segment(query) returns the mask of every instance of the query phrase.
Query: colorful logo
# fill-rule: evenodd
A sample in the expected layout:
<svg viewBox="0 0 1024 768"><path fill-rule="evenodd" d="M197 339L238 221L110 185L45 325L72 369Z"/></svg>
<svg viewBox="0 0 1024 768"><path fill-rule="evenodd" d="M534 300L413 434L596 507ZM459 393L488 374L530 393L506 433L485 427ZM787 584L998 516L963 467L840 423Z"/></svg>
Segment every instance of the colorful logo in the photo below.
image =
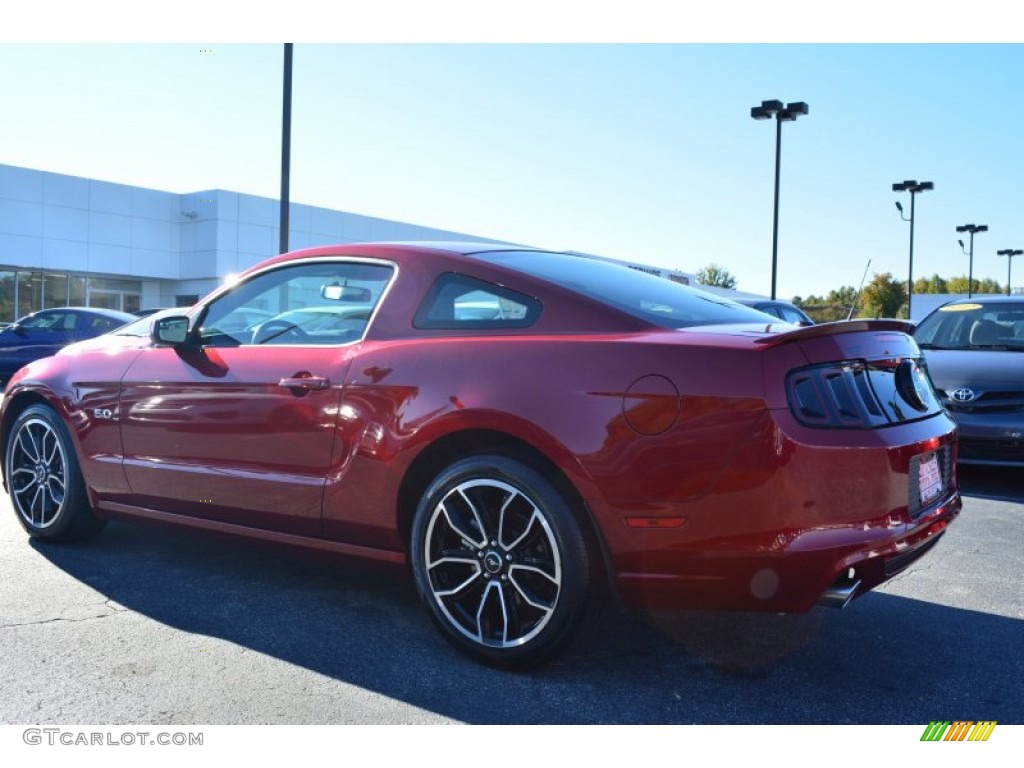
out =
<svg viewBox="0 0 1024 768"><path fill-rule="evenodd" d="M987 741L998 722L994 721L931 721L921 737L920 741Z"/></svg>

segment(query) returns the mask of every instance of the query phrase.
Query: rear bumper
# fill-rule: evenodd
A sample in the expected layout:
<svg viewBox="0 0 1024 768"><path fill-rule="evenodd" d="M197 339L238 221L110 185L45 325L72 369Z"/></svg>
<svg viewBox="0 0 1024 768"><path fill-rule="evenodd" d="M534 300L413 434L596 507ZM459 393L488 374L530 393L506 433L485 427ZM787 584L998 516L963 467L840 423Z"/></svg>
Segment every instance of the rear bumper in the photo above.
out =
<svg viewBox="0 0 1024 768"><path fill-rule="evenodd" d="M961 510L961 496L954 492L919 519L917 525L864 530L864 536L834 536L835 531L800 534L785 547L774 553L759 553L737 551L719 552L686 559L686 566L674 572L622 572L617 575L617 587L623 603L634 607L785 612L805 612L821 602L829 591L846 586L853 587L848 597L854 600L903 570L932 549ZM847 542L829 544L827 539L848 538Z"/></svg>
<svg viewBox="0 0 1024 768"><path fill-rule="evenodd" d="M846 432L841 445L824 444L835 439L834 432L802 428L777 411L767 413L729 466L724 468L710 491L699 498L656 505L606 504L599 517L611 553L618 592L624 604L637 607L786 612L808 612L831 589L834 596L860 597L928 553L962 509L955 473L956 441L954 424L944 415L913 424L860 433ZM921 457L938 455L943 481L941 493L922 504L919 471ZM643 529L627 524L640 509L680 523Z"/></svg>

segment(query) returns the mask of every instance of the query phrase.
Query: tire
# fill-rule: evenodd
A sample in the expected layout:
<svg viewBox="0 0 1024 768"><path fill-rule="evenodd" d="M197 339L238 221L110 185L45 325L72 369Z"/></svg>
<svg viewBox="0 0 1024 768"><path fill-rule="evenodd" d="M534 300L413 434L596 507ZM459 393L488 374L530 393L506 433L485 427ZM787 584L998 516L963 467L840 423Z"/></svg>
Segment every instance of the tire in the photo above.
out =
<svg viewBox="0 0 1024 768"><path fill-rule="evenodd" d="M105 522L96 518L89 504L76 453L66 427L53 408L43 405L35 405L25 410L14 422L6 448L5 474L13 509L23 528L34 538L55 542L71 542L88 538L104 527Z"/></svg>
<svg viewBox="0 0 1024 768"><path fill-rule="evenodd" d="M525 670L548 661L565 649L587 616L596 596L594 558L572 508L556 487L532 467L504 455L471 456L449 466L429 486L418 505L411 535L411 564L418 589L442 635L464 654L493 667Z"/></svg>

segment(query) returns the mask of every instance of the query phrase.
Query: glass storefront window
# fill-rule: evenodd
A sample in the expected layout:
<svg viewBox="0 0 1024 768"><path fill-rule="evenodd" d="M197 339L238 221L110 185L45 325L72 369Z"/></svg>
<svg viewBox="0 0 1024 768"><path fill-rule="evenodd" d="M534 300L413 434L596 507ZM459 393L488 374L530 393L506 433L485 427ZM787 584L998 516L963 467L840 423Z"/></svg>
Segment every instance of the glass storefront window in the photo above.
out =
<svg viewBox="0 0 1024 768"><path fill-rule="evenodd" d="M68 275L64 274L48 273L44 275L43 308L58 307L63 307L68 306Z"/></svg>
<svg viewBox="0 0 1024 768"><path fill-rule="evenodd" d="M94 306L132 312L137 311L141 306L142 280L94 277L63 273L47 273L0 268L0 322L12 322L41 309L70 306Z"/></svg>
<svg viewBox="0 0 1024 768"><path fill-rule="evenodd" d="M108 278L90 277L88 285L89 306L106 308L128 312L138 310L141 302L142 281Z"/></svg>
<svg viewBox="0 0 1024 768"><path fill-rule="evenodd" d="M111 291L141 293L142 289L142 282L138 280L129 280L108 278L92 277L89 280L90 291L100 290L101 291Z"/></svg>
<svg viewBox="0 0 1024 768"><path fill-rule="evenodd" d="M41 309L42 274L37 272L17 272L17 307L16 320Z"/></svg>
<svg viewBox="0 0 1024 768"><path fill-rule="evenodd" d="M16 272L12 271L0 271L0 322L12 322L17 319L16 315L15 296Z"/></svg>
<svg viewBox="0 0 1024 768"><path fill-rule="evenodd" d="M89 296L89 307L117 310L121 309L121 294L112 292L91 290Z"/></svg>
<svg viewBox="0 0 1024 768"><path fill-rule="evenodd" d="M86 306L86 291L87 277L79 275L71 275L69 278L69 306L75 306L79 307Z"/></svg>

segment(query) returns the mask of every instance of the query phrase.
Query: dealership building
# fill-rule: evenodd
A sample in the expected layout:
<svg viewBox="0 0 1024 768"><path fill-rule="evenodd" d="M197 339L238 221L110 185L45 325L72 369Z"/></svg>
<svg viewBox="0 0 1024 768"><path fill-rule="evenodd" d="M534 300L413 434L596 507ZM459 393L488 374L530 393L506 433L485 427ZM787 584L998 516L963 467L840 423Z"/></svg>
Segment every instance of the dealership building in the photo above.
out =
<svg viewBox="0 0 1024 768"><path fill-rule="evenodd" d="M190 305L221 283L225 278L279 252L279 201L220 189L178 194L0 164L0 322L10 322L39 309L60 306L96 306L132 312L140 309ZM329 244L375 241L442 240L494 241L488 238L294 203L289 210L289 249Z"/></svg>
<svg viewBox="0 0 1024 768"><path fill-rule="evenodd" d="M131 312L158 307L190 306L229 276L279 252L279 200L222 190L207 190L180 194L0 164L0 323L10 322L43 308L66 306L95 306ZM332 244L377 241L496 241L490 238L295 203L289 210L289 249ZM578 256L616 262L684 284L697 285L694 273L569 251ZM958 296L914 294L914 321L923 318L931 309ZM731 298L766 298L757 294L699 286Z"/></svg>

